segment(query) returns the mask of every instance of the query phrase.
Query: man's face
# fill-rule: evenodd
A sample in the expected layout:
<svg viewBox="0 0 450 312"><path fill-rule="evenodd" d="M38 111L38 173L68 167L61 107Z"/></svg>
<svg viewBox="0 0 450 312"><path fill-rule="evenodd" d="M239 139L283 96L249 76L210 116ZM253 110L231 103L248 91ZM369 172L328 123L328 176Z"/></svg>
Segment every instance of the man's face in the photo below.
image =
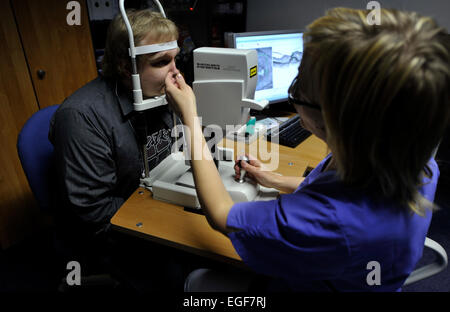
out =
<svg viewBox="0 0 450 312"><path fill-rule="evenodd" d="M179 72L175 64L175 57L179 52L179 48L158 52L147 55L142 55L138 70L141 81L141 86L144 98L146 98L161 95L165 93L165 78L170 70L175 74L178 74ZM171 40L156 41L150 36L145 37L140 43L140 45L148 45L163 42L175 40L173 37Z"/></svg>

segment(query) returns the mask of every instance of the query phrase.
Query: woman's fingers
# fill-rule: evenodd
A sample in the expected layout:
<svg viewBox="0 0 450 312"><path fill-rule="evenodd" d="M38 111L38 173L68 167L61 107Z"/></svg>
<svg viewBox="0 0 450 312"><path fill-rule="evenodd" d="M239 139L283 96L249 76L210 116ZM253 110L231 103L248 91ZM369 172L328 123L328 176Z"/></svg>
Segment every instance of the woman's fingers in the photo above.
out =
<svg viewBox="0 0 450 312"><path fill-rule="evenodd" d="M169 72L166 76L165 80L166 90L167 92L171 93L175 92L175 90L179 89L179 85L178 80L180 80L175 78L173 72Z"/></svg>
<svg viewBox="0 0 450 312"><path fill-rule="evenodd" d="M181 90L184 90L187 85L184 79L184 77L180 74L182 73L179 73L175 75L175 79L179 86Z"/></svg>

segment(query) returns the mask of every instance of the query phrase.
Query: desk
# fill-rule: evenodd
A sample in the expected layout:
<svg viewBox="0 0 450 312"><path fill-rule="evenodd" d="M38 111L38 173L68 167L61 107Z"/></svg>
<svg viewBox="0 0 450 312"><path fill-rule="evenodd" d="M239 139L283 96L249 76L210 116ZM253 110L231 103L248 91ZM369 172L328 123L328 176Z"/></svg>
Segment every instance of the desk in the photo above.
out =
<svg viewBox="0 0 450 312"><path fill-rule="evenodd" d="M159 243L203 256L240 266L244 265L228 238L210 227L204 215L186 211L183 207L159 201L153 199L150 191L142 188L138 188L112 218L111 222L113 229ZM280 161L279 168L274 171L286 175L294 175L301 176L308 166L315 167L328 153L326 144L314 136L311 136L294 149L279 145ZM233 146L233 142L221 142L229 146Z"/></svg>

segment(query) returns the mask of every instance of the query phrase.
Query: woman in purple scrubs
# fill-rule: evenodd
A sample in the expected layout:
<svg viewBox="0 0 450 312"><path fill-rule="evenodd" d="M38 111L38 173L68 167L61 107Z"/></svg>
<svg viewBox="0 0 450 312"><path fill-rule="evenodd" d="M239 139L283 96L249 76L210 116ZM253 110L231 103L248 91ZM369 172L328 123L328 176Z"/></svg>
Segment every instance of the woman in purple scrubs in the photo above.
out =
<svg viewBox="0 0 450 312"><path fill-rule="evenodd" d="M228 236L237 252L246 264L256 272L282 282L284 289L295 290L380 291L398 291L421 257L426 235L430 222L439 170L431 154L442 136L450 114L449 96L450 84L449 53L440 38L444 32L429 18L410 13L388 10L381 10L381 25L368 25L367 18L368 11L339 8L309 24L303 58L298 75L289 89L289 99L301 117L303 126L328 144L331 152L304 180L299 177L281 177L265 170L256 159L242 165L249 176L262 185L275 187L288 193L273 201L234 203L222 184L214 163L206 157L192 162L197 192L208 221L213 228ZM181 115L184 124L191 129L192 156L198 148L208 153L197 116L195 96L180 74L174 78L169 74L166 80L166 87L171 103Z"/></svg>

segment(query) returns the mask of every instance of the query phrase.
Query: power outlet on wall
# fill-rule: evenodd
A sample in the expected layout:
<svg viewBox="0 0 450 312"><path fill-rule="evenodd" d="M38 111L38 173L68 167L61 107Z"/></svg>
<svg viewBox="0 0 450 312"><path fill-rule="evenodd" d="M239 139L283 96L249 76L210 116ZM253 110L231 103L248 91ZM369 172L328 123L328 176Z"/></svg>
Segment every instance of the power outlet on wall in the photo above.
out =
<svg viewBox="0 0 450 312"><path fill-rule="evenodd" d="M89 13L90 20L109 20L113 18L119 11L119 7L118 0L87 0L88 9Z"/></svg>

